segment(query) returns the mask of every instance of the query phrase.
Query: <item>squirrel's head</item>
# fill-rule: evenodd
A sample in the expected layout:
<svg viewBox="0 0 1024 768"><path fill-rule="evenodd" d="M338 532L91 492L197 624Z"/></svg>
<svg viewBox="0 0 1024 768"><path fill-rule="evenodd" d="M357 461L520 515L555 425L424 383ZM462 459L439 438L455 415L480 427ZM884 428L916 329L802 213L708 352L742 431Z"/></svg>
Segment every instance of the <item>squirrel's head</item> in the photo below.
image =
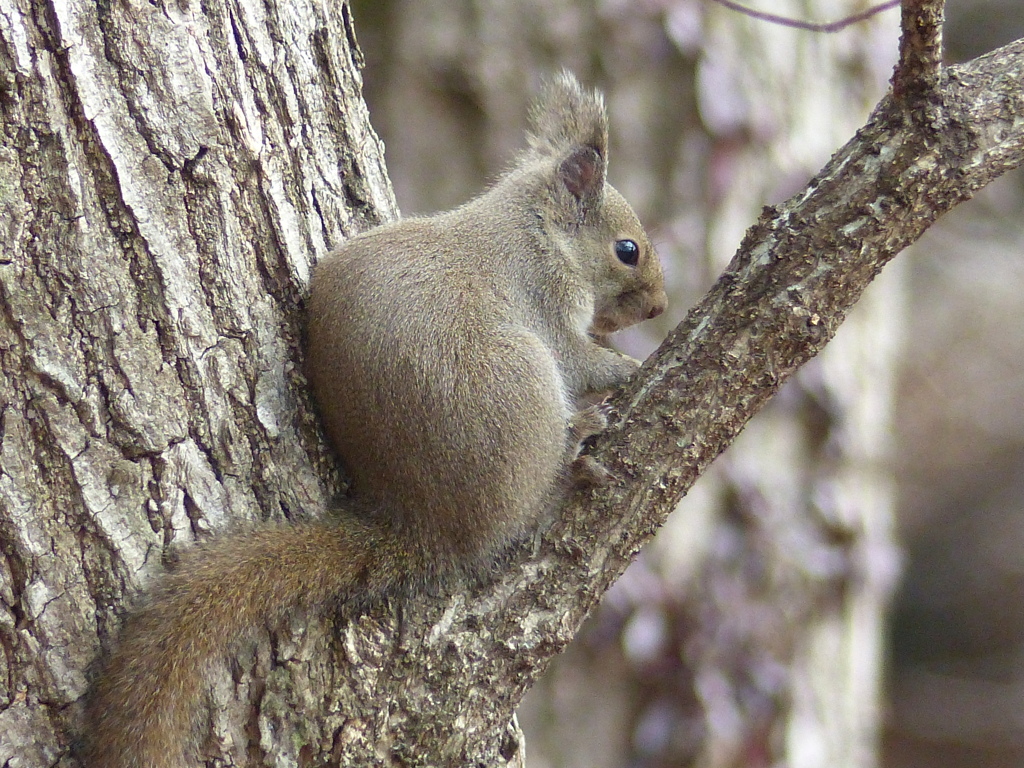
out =
<svg viewBox="0 0 1024 768"><path fill-rule="evenodd" d="M662 314L667 303L663 274L658 255L633 210L621 195L610 185L605 185L601 214L591 227L579 232L581 239L587 243L587 251L598 258L589 264L595 301L595 308L592 331L599 335L605 335Z"/></svg>
<svg viewBox="0 0 1024 768"><path fill-rule="evenodd" d="M576 271L593 290L594 312L591 333L605 335L661 314L667 303L662 270L657 254L639 220L625 199L606 181L608 120L600 93L584 90L571 73L564 72L547 84L533 112L529 141L532 154L546 158L554 172L548 177L545 213L550 228L557 232L561 251L575 263Z"/></svg>

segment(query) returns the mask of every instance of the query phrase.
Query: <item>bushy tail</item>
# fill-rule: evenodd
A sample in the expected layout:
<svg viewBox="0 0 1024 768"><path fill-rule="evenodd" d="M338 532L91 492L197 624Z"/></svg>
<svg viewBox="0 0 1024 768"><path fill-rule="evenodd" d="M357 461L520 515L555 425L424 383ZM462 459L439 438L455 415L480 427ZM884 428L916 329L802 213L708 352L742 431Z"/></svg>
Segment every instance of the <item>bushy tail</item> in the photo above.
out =
<svg viewBox="0 0 1024 768"><path fill-rule="evenodd" d="M212 659L225 654L237 640L296 605L313 607L339 596L344 599L358 593L383 591L394 572L395 560L387 555L387 537L367 524L348 517L343 525L322 523L264 528L214 541L188 554L179 568L156 587L146 604L126 622L118 645L99 676L88 703L85 760L86 768L181 768L192 730L204 666Z"/></svg>

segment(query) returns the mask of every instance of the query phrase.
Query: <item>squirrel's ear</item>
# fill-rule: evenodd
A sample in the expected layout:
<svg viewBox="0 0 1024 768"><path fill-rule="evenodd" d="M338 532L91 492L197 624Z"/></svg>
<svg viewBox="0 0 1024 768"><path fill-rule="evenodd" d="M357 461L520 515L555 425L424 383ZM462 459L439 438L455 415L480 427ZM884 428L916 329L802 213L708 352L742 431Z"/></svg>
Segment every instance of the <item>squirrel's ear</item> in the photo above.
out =
<svg viewBox="0 0 1024 768"><path fill-rule="evenodd" d="M605 180L605 163L598 150L591 146L578 146L559 164L558 177L568 191L584 208L599 201L603 193Z"/></svg>
<svg viewBox="0 0 1024 768"><path fill-rule="evenodd" d="M558 206L567 222L582 223L601 203L604 192L607 158L608 122L603 100L599 92L585 90L571 73L566 70L545 83L540 96L532 111L529 138L530 154L555 161Z"/></svg>

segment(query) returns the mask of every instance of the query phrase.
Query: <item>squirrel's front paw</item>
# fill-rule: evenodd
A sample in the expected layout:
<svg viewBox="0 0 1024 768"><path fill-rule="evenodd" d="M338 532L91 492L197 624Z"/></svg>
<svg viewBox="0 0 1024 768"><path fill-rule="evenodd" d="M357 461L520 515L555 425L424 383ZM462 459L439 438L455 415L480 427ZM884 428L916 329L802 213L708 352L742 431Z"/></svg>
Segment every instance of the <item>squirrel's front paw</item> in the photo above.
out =
<svg viewBox="0 0 1024 768"><path fill-rule="evenodd" d="M642 362L630 356L620 353L614 352L615 357L613 365L613 369L616 373L620 384L630 378L638 371L642 364Z"/></svg>
<svg viewBox="0 0 1024 768"><path fill-rule="evenodd" d="M599 363L592 368L588 389L590 394L607 393L623 385L634 375L641 365L639 361L610 349L599 348Z"/></svg>

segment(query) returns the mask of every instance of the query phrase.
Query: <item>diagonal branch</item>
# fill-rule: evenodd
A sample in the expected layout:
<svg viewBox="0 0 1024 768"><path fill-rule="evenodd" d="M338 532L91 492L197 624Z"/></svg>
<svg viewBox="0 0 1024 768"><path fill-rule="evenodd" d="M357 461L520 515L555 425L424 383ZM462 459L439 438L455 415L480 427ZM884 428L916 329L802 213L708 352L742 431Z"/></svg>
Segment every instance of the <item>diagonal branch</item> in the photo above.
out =
<svg viewBox="0 0 1024 768"><path fill-rule="evenodd" d="M1023 39L968 64L949 68L942 92L942 121L922 125L910 117L907 105L890 93L876 108L867 125L836 154L805 191L776 208L767 206L718 282L646 364L639 380L617 399L618 417L594 447L593 456L628 479L623 485L573 499L567 513L573 536L608 542L607 551L588 547L588 572L601 572L595 591L599 595L671 511L700 474L798 367L823 348L868 284L893 257L918 238L937 218L1024 159L1024 43Z"/></svg>
<svg viewBox="0 0 1024 768"><path fill-rule="evenodd" d="M455 698L473 729L447 743L452 764L513 764L518 753L516 733L508 724L514 707L554 656L572 640L584 618L663 522L698 477L795 370L824 347L866 287L888 261L917 239L939 216L1024 159L1024 39L966 65L945 70L938 99L929 100L937 120L917 120L912 103L891 94L880 103L867 123L809 184L807 190L777 207L766 207L719 281L650 359L632 385L615 399L612 426L596 440L591 453L623 480L617 485L579 493L563 507L559 522L540 540L539 551L495 582L442 606L425 599L407 607L395 644L388 649L394 664L367 689L361 705L367 713L387 695L388 744L414 744L416 735L443 727L429 717L436 701Z"/></svg>

